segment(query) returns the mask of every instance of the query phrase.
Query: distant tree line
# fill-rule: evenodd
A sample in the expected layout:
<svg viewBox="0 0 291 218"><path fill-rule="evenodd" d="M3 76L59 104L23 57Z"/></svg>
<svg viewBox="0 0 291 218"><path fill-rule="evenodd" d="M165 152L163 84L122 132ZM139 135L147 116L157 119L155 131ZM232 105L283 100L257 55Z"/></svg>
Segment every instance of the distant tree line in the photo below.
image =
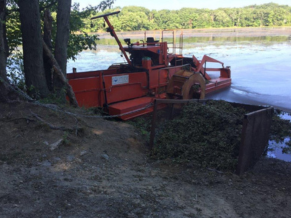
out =
<svg viewBox="0 0 291 218"><path fill-rule="evenodd" d="M109 17L114 26L116 31L154 30L161 29L184 29L207 28L238 27L256 27L287 26L291 26L291 7L287 5L281 5L273 3L267 3L269 4L257 5L252 5L241 8L220 8L215 10L191 8L183 8L179 10L150 10L143 7L131 6L120 8L115 8L102 12L107 13L118 10L121 10L120 15ZM93 26L90 20L90 17L102 14L100 13L92 12L88 17L83 20L85 25L79 30L86 32L100 32L105 31L104 23L103 19L98 19L93 21Z"/></svg>

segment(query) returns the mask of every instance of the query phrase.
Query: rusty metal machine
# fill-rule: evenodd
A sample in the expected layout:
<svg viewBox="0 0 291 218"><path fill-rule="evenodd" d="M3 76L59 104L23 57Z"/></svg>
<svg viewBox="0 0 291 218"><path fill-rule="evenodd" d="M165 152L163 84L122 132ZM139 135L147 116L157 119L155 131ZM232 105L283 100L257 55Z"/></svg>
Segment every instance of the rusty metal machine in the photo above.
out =
<svg viewBox="0 0 291 218"><path fill-rule="evenodd" d="M110 22L107 16L118 14L119 11L91 18L95 19L103 17L108 26L107 30L115 39L127 63L124 63L111 65L108 69L95 71L83 72L77 72L74 69L73 73L67 75L68 80L74 91L78 102L80 106L93 107L102 107L111 115L120 116L121 119L126 120L151 112L153 109L151 103L156 99L163 99L167 98L182 99L198 98L202 99L209 93L230 86L231 82L231 72L229 67L224 67L223 63L208 56L204 55L201 61L194 57L185 57L181 54L175 54L175 45L170 53L169 43L163 40L158 41L151 37L146 37L145 41L132 42L129 38L123 40L127 45L123 47ZM206 64L211 62L221 64L221 68L206 68ZM216 71L220 73L219 77L213 79L206 73L209 71Z"/></svg>

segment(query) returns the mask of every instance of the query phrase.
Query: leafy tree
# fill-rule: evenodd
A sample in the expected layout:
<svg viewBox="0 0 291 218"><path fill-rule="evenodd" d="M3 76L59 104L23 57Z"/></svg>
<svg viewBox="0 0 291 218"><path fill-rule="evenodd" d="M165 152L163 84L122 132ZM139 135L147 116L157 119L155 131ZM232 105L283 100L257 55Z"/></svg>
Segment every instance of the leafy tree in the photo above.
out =
<svg viewBox="0 0 291 218"><path fill-rule="evenodd" d="M55 52L58 64L65 73L67 58L74 58L77 53L87 48L95 48L97 36L91 36L87 34L76 34L76 31L81 28L84 24L82 19L86 17L93 11L103 10L111 6L114 0L108 0L102 1L97 7L90 6L80 12L78 4L73 5L71 17L70 15L71 7L71 1L63 0L9 0L0 2L4 9L8 7L8 13L2 13L1 22L0 32L3 31L3 36L0 41L4 41L2 45L5 48L0 51L0 59L4 58L4 60L16 50L19 45L23 45L23 51L24 69L26 86L34 97L46 97L49 93L48 88L44 74L44 61L42 56L43 52L42 46L43 44L42 39L43 19L45 10L50 9L54 18L52 27L51 36L52 45L50 46L53 52ZM7 79L5 71L2 71L5 75L4 79ZM69 23L72 24L70 33ZM7 44L4 39L8 38Z"/></svg>
<svg viewBox="0 0 291 218"><path fill-rule="evenodd" d="M148 30L179 28L187 29L200 28L209 28L214 27L218 28L223 27L248 27L271 26L275 25L278 26L284 26L291 25L291 7L286 5L280 5L273 3L261 5L252 5L242 8L222 8L214 10L207 9L185 8L178 10L149 10L143 7L131 6L120 8L121 12L118 16L114 16L110 18L115 27L116 31ZM88 32L100 32L105 30L102 19L94 21L95 26L91 29L89 19L96 12L92 12L84 21L86 25L82 31Z"/></svg>
<svg viewBox="0 0 291 218"><path fill-rule="evenodd" d="M217 27L230 27L232 23L230 18L225 11L224 11L220 9L213 11L214 21L213 19L214 23L214 26Z"/></svg>
<svg viewBox="0 0 291 218"><path fill-rule="evenodd" d="M273 26L274 12L275 11L267 11L265 14L265 26Z"/></svg>
<svg viewBox="0 0 291 218"><path fill-rule="evenodd" d="M237 13L236 9L232 8L225 8L224 11L231 20L231 25L229 25L233 27L237 25Z"/></svg>
<svg viewBox="0 0 291 218"><path fill-rule="evenodd" d="M184 29L191 29L196 27L196 25L198 18L198 14L197 14L195 9L191 8L183 8L177 12L180 18L181 26Z"/></svg>
<svg viewBox="0 0 291 218"><path fill-rule="evenodd" d="M286 15L288 14L286 10L282 8L275 8L274 10L274 14L273 21L274 25L278 26L282 26L286 24L287 20L287 16Z"/></svg>
<svg viewBox="0 0 291 218"><path fill-rule="evenodd" d="M210 15L210 10L204 9L205 10L200 10L198 15L199 19L197 21L197 25L196 23L197 28L207 28L211 27L212 23L211 14Z"/></svg>

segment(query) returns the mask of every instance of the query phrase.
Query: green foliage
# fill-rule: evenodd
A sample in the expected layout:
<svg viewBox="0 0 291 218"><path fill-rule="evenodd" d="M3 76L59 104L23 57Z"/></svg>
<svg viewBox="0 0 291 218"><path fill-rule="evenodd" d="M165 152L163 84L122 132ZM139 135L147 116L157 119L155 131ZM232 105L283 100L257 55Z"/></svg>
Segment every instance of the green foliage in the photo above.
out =
<svg viewBox="0 0 291 218"><path fill-rule="evenodd" d="M198 103L190 104L184 107L180 115L175 119L165 122L157 134L156 138L155 147L153 153L153 158L164 159L168 158L180 162L190 162L195 165L201 167L209 167L217 169L230 170L234 170L237 164L239 148L241 140L242 123L245 112L242 108L233 108L229 103L222 101L210 101L205 105Z"/></svg>
<svg viewBox="0 0 291 218"><path fill-rule="evenodd" d="M20 26L20 19L17 5L11 1L11 3L7 3L7 9L6 22L5 22L7 34L7 38L9 49L9 55L11 55L16 49L17 51L18 46L22 44L22 40Z"/></svg>
<svg viewBox="0 0 291 218"><path fill-rule="evenodd" d="M84 50L90 49L91 50L96 50L96 45L97 47L96 41L99 40L98 37L98 35L88 35L88 34L84 32L83 34L70 34L69 41L69 46L67 51L68 53L68 59L70 59L70 58L74 60L76 59L76 55L80 52Z"/></svg>
<svg viewBox="0 0 291 218"><path fill-rule="evenodd" d="M71 143L69 139L69 134L71 134L67 131L66 130L63 134L62 140L63 138L62 144L65 145L70 145Z"/></svg>
<svg viewBox="0 0 291 218"><path fill-rule="evenodd" d="M5 26L6 24L8 47L9 47L7 63L7 67L8 77L10 81L14 84L19 86L22 90L30 92L34 97L38 98L38 92L32 87L25 87L25 81L23 65L23 58L22 54L19 49L22 44L22 38L21 34L20 25L19 10L17 5L17 1L12 0L8 0L6 4L7 12ZM79 4L74 4L71 9L70 26L71 34L70 36L67 50L68 54L68 59L72 58L74 60L77 54L82 51L88 49L96 49L96 43L98 39L97 35L90 35L85 32L75 33L84 27L86 23L84 20L86 18L90 15L106 9L111 7L115 0L105 0L100 2L97 6L89 6L85 9L81 11L79 9ZM53 19L52 39L53 51L54 54L54 49L57 25L57 0L40 0L39 4L41 12L41 18L43 21L44 13L44 9L50 9Z"/></svg>
<svg viewBox="0 0 291 218"><path fill-rule="evenodd" d="M243 117L248 111L241 108L233 107L230 103L223 101L208 101L207 104L195 103L184 106L179 116L172 120L169 120L169 111L165 110L159 110L157 117L156 133L154 149L151 154L151 158L163 160L166 159L181 163L190 163L199 167L209 167L224 170L234 170L237 164L241 139ZM273 140L277 142L284 142L288 137L291 138L291 122L281 118L282 111L276 110L272 121L269 140ZM137 117L129 122L136 127L146 142L149 142L151 128L152 114L141 117ZM285 144L288 146L283 148L283 152L291 153L291 142L290 140Z"/></svg>
<svg viewBox="0 0 291 218"><path fill-rule="evenodd" d="M130 6L122 8L120 14L109 18L114 25L116 31L152 30L159 29L177 29L210 28L233 27L249 27L272 26L291 26L291 7L286 5L281 5L270 3L271 4L255 5L242 8L221 8L214 10L207 9L185 8L178 10L162 10L158 11L154 10L151 11L145 7ZM88 33L91 32L95 32L106 31L106 27L102 25L104 23L103 19L98 19L93 21L94 27L90 27L90 18L94 16L102 14L101 12L92 11L87 17L82 18L85 25L81 30ZM119 8L105 10L104 13L107 13L115 11Z"/></svg>
<svg viewBox="0 0 291 218"><path fill-rule="evenodd" d="M82 31L78 34L74 34L84 28L86 24L85 18L87 18L93 14L111 7L115 0L106 0L101 2L96 6L89 6L80 12L79 4L72 5L70 21L70 27L71 33L70 40L68 46L68 58L74 58L81 51L87 49L95 49L97 39L97 35L89 35L85 32ZM22 43L19 13L17 4L12 0L7 2L7 15L6 19L7 37L9 48L9 54L12 54ZM41 16L43 20L43 18L45 9L50 9L53 18L52 41L53 46L55 41L57 22L56 24L57 0L42 0L38 3L40 3Z"/></svg>
<svg viewBox="0 0 291 218"><path fill-rule="evenodd" d="M149 116L138 117L128 122L137 128L139 132L142 136L142 137L146 139L147 143L148 142L150 135L151 123L152 117L151 115L147 115Z"/></svg>
<svg viewBox="0 0 291 218"><path fill-rule="evenodd" d="M54 104L63 105L64 101L63 103L63 96L66 94L66 91L64 87L60 92L62 94L59 94L55 92L49 94L48 97L44 98L38 101L45 104ZM64 92L64 95L63 94Z"/></svg>
<svg viewBox="0 0 291 218"><path fill-rule="evenodd" d="M26 91L29 96L34 99L40 99L40 92L36 87L32 85L28 86L25 85L24 90L25 91Z"/></svg>
<svg viewBox="0 0 291 218"><path fill-rule="evenodd" d="M89 5L89 6L82 10L79 9L79 4L74 4L71 10L70 25L70 29L71 33L69 38L68 49L67 48L68 55L68 59L76 60L76 55L82 51L87 49L94 50L96 49L96 43L98 39L98 35L89 35L88 33L89 31L85 28L91 27L90 19L87 18L90 16L95 15L99 12L103 11L111 7L115 0L105 0L100 2L97 6L93 6Z"/></svg>

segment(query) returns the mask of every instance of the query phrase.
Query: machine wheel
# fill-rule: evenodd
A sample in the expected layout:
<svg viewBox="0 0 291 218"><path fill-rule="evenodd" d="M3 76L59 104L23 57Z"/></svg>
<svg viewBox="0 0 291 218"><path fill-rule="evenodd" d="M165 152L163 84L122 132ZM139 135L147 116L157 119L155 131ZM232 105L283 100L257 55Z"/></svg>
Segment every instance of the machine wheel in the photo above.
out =
<svg viewBox="0 0 291 218"><path fill-rule="evenodd" d="M167 90L167 94L168 98L172 98L176 96L180 96L180 98L185 99L190 99L194 98L199 99L204 99L205 95L205 88L206 84L205 80L201 74L200 73L196 73L184 70L179 70L173 75L168 84Z"/></svg>
<svg viewBox="0 0 291 218"><path fill-rule="evenodd" d="M193 73L193 75L189 77L190 78L186 81L185 82L182 88L182 91L183 99L193 99L191 98L204 99L205 97L205 87L206 85L205 80L201 74L199 73Z"/></svg>

